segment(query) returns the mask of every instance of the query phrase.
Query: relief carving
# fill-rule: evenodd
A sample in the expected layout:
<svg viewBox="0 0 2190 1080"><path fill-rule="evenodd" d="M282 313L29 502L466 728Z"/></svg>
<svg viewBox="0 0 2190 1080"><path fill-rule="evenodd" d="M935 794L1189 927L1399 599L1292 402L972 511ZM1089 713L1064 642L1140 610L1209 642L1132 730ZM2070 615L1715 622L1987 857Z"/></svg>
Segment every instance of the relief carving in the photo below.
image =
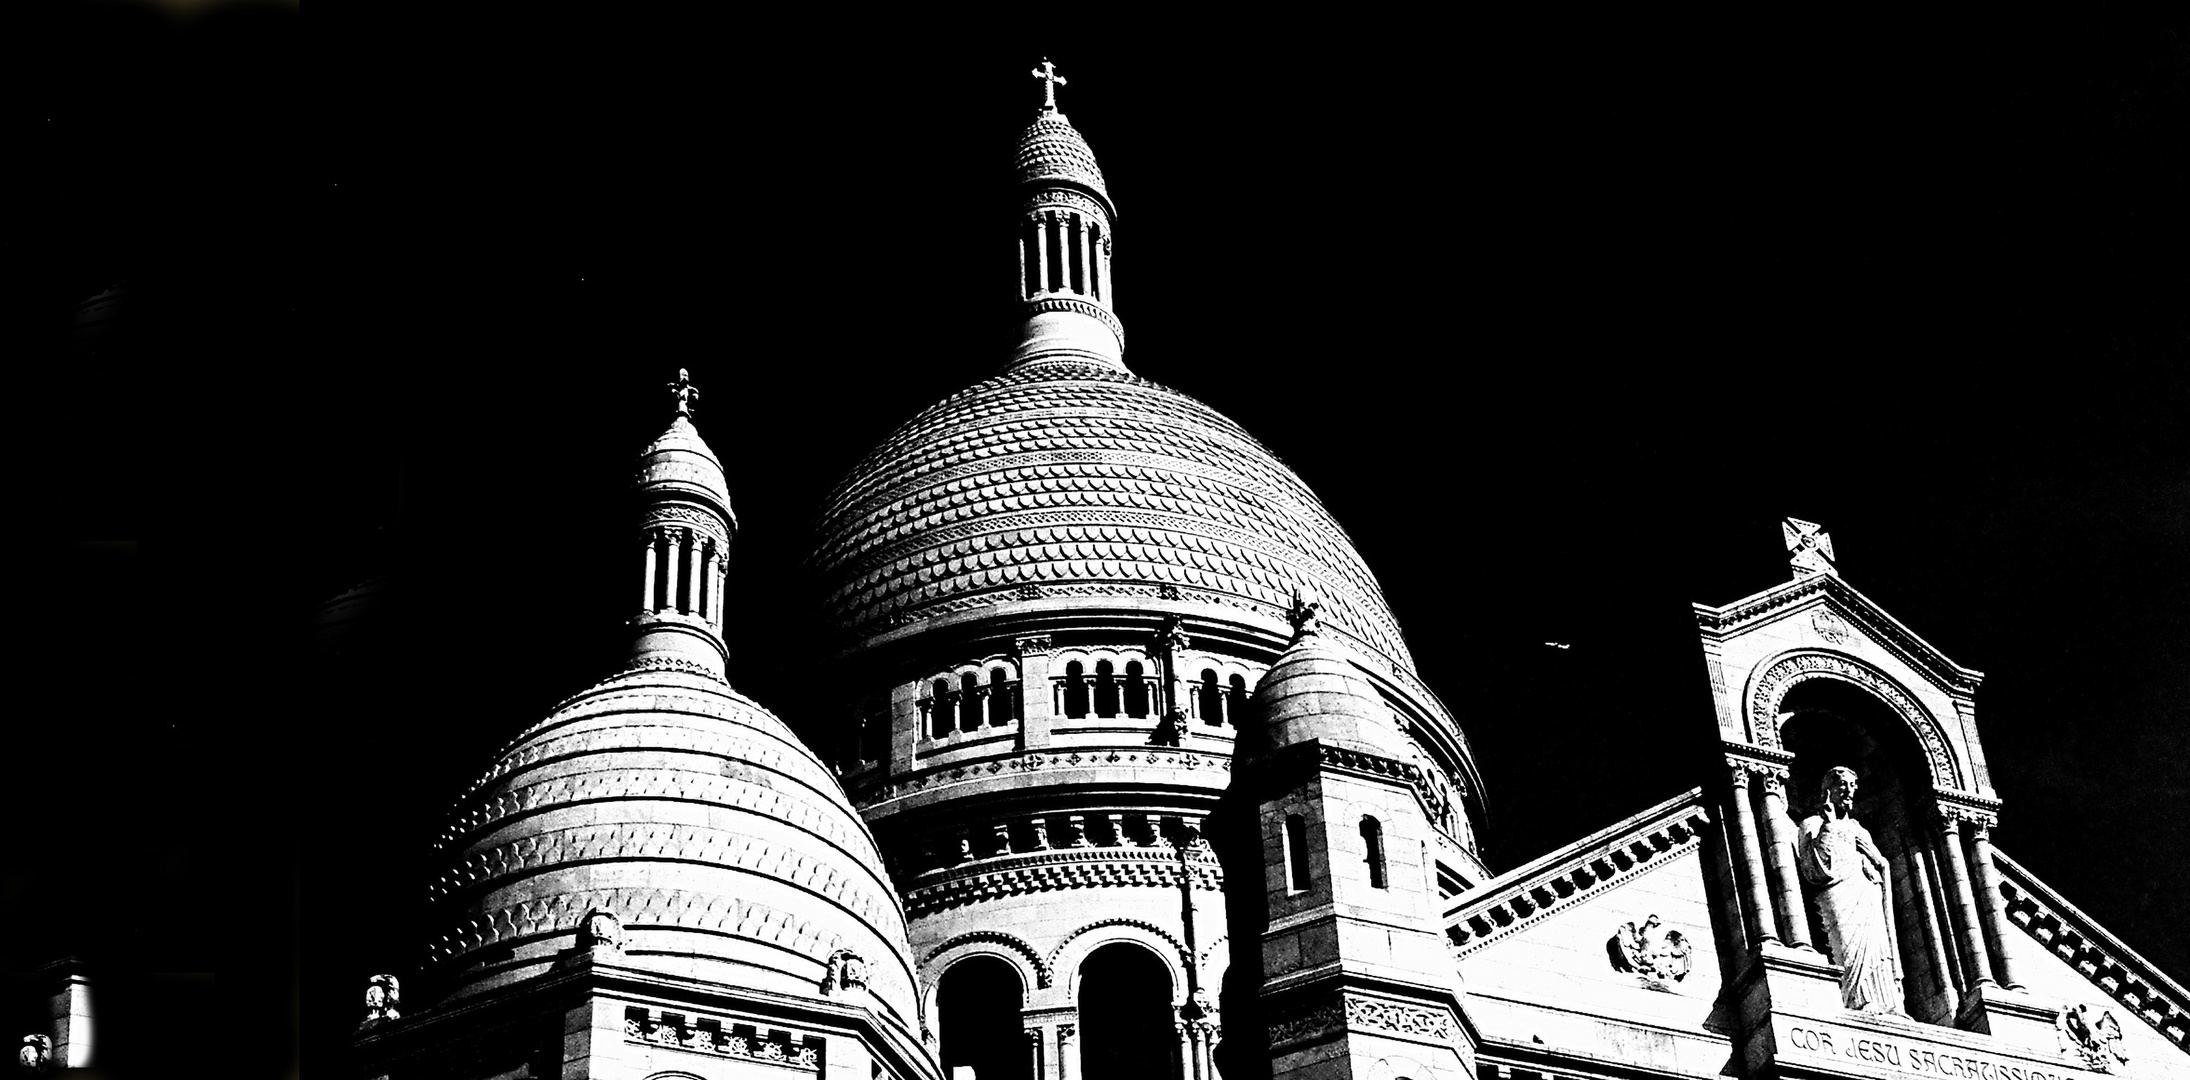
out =
<svg viewBox="0 0 2190 1080"><path fill-rule="evenodd" d="M1676 992L1673 985L1686 977L1692 967L1692 947L1686 936L1675 930L1663 927L1659 916L1653 913L1639 926L1632 922L1622 924L1607 942L1607 949L1614 970L1637 975L1640 986L1662 992Z"/></svg>
<svg viewBox="0 0 2190 1080"><path fill-rule="evenodd" d="M2124 1033L2111 1011L2100 1011L2094 1019L2092 1006L2083 1002L2064 1008L2057 1018L2056 1025L2063 1051L2082 1059L2090 1067L2102 1072L2113 1072L2127 1063L2128 1055L2122 1044Z"/></svg>

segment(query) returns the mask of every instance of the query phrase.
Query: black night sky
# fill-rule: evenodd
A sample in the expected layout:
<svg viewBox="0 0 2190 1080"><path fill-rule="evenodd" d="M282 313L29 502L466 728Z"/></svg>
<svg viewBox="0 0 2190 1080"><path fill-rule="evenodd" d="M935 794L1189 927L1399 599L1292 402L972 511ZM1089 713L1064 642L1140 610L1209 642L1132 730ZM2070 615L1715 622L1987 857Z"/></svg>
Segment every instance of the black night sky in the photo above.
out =
<svg viewBox="0 0 2190 1080"><path fill-rule="evenodd" d="M1116 280L1132 370L1214 405L1262 439L1318 492L1380 578L1425 677L1461 720L1487 778L1493 868L1510 867L1699 782L1691 741L1710 720L1689 603L1726 603L1783 579L1782 516L1826 523L1847 580L1984 681L1977 718L2004 809L1997 844L2166 971L2190 975L2183 843L2190 802L2190 267L2182 148L2190 134L2190 38L2183 28L2074 17L1998 22L1592 21L1573 15L1234 30L1166 24L1018 34L681 23L679 12L429 24L373 7L235 8L178 25L140 7L42 7L10 48L31 74L11 122L23 229L13 236L20 515L13 533L27 617L8 815L7 909L15 966L70 948L105 963L147 1032L216 1021L242 1040L225 1075L272 1073L301 986L303 1049L333 1069L367 974L417 970L432 834L495 749L614 665L630 580L626 484L635 454L668 418L663 382L688 366L743 522L732 566L732 681L814 739L833 738L803 551L825 491L901 420L1000 365L1012 336L1009 152L1040 98L1027 69L1047 53L1068 79L1060 104L1096 150L1119 210ZM321 602L378 573L393 583L330 662L312 623ZM165 998L151 972L216 972L211 999ZM97 332L71 327L77 304L121 281L119 308Z"/></svg>

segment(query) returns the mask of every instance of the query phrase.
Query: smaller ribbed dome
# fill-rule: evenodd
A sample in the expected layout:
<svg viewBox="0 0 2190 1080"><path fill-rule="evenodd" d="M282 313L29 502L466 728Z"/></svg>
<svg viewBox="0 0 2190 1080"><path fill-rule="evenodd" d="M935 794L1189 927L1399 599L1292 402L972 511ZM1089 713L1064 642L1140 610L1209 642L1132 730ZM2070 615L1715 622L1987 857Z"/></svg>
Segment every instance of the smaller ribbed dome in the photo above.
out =
<svg viewBox="0 0 2190 1080"><path fill-rule="evenodd" d="M642 495L667 490L706 497L728 513L730 505L726 476L719 459L703 440L687 415L677 415L664 431L642 452L637 480Z"/></svg>
<svg viewBox="0 0 2190 1080"><path fill-rule="evenodd" d="M1312 739L1325 743L1388 757L1407 757L1411 746L1386 702L1340 643L1312 629L1300 635L1262 677L1253 696L1253 712L1262 722L1254 751L1266 752Z"/></svg>
<svg viewBox="0 0 2190 1080"><path fill-rule="evenodd" d="M1115 212L1091 148L1061 112L1045 111L1023 132L1018 145L1016 170L1022 184L1054 183L1062 182L1084 187L1099 197L1107 208Z"/></svg>

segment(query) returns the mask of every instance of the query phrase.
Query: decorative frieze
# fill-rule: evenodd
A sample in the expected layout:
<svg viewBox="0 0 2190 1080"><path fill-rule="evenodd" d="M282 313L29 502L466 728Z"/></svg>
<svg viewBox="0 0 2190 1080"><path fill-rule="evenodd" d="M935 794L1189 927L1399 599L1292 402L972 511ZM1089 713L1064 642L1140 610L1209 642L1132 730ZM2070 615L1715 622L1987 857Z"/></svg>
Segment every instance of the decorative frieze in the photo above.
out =
<svg viewBox="0 0 2190 1080"><path fill-rule="evenodd" d="M2125 1007L2125 1012L2148 1024L2179 1046L2190 1048L2190 994L2033 878L2028 871L2001 852L1990 853L2009 919L2041 946L2081 973L2091 984Z"/></svg>
<svg viewBox="0 0 2190 1080"><path fill-rule="evenodd" d="M1061 753L1028 753L970 764L936 768L881 785L861 795L854 804L862 809L914 792L1004 773L1113 767L1142 768L1173 768L1194 772L1205 770L1212 775L1231 771L1230 755L1171 748L1099 749Z"/></svg>
<svg viewBox="0 0 2190 1080"><path fill-rule="evenodd" d="M1222 871L1210 863L1194 863L1182 871L1176 858L1163 855L1159 849L1082 848L1014 858L1013 862L993 868L953 874L948 868L933 873L949 875L942 880L912 887L903 894L907 916L913 918L958 905L1026 893L1087 888L1152 887L1176 890L1190 872L1194 889L1221 893Z"/></svg>
<svg viewBox="0 0 2190 1080"><path fill-rule="evenodd" d="M1321 1039L1345 1030L1364 1031L1449 1043L1457 1037L1457 1026L1450 1010L1343 990L1275 1017L1268 1026L1270 1049L1274 1050Z"/></svg>
<svg viewBox="0 0 2190 1080"><path fill-rule="evenodd" d="M715 1018L690 1017L684 1014L632 1008L626 1011L624 1030L625 1041L677 1049L712 1056L779 1065L792 1069L820 1074L826 1066L826 1043L823 1037Z"/></svg>

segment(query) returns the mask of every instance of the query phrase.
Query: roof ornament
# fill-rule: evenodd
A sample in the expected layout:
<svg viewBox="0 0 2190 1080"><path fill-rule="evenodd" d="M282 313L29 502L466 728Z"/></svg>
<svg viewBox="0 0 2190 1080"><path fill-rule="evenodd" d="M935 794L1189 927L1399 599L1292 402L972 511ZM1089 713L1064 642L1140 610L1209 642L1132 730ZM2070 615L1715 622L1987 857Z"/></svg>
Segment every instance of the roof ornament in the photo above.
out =
<svg viewBox="0 0 2190 1080"><path fill-rule="evenodd" d="M1032 76L1043 81L1045 98L1042 110L1044 114L1057 112L1056 90L1058 86L1067 84L1068 80L1056 73L1053 63L1045 56L1040 68L1031 72Z"/></svg>
<svg viewBox="0 0 2190 1080"><path fill-rule="evenodd" d="M1834 564L1835 557L1829 535L1820 524L1789 517L1782 522L1783 535L1795 579L1820 573L1837 574Z"/></svg>
<svg viewBox="0 0 2190 1080"><path fill-rule="evenodd" d="M688 370L680 367L677 377L677 381L668 385L675 402L675 415L689 418L693 416L699 394L695 387L691 386Z"/></svg>
<svg viewBox="0 0 2190 1080"><path fill-rule="evenodd" d="M1319 633L1324 603L1306 586L1295 585L1292 604L1287 617L1295 632L1294 638L1296 642Z"/></svg>

